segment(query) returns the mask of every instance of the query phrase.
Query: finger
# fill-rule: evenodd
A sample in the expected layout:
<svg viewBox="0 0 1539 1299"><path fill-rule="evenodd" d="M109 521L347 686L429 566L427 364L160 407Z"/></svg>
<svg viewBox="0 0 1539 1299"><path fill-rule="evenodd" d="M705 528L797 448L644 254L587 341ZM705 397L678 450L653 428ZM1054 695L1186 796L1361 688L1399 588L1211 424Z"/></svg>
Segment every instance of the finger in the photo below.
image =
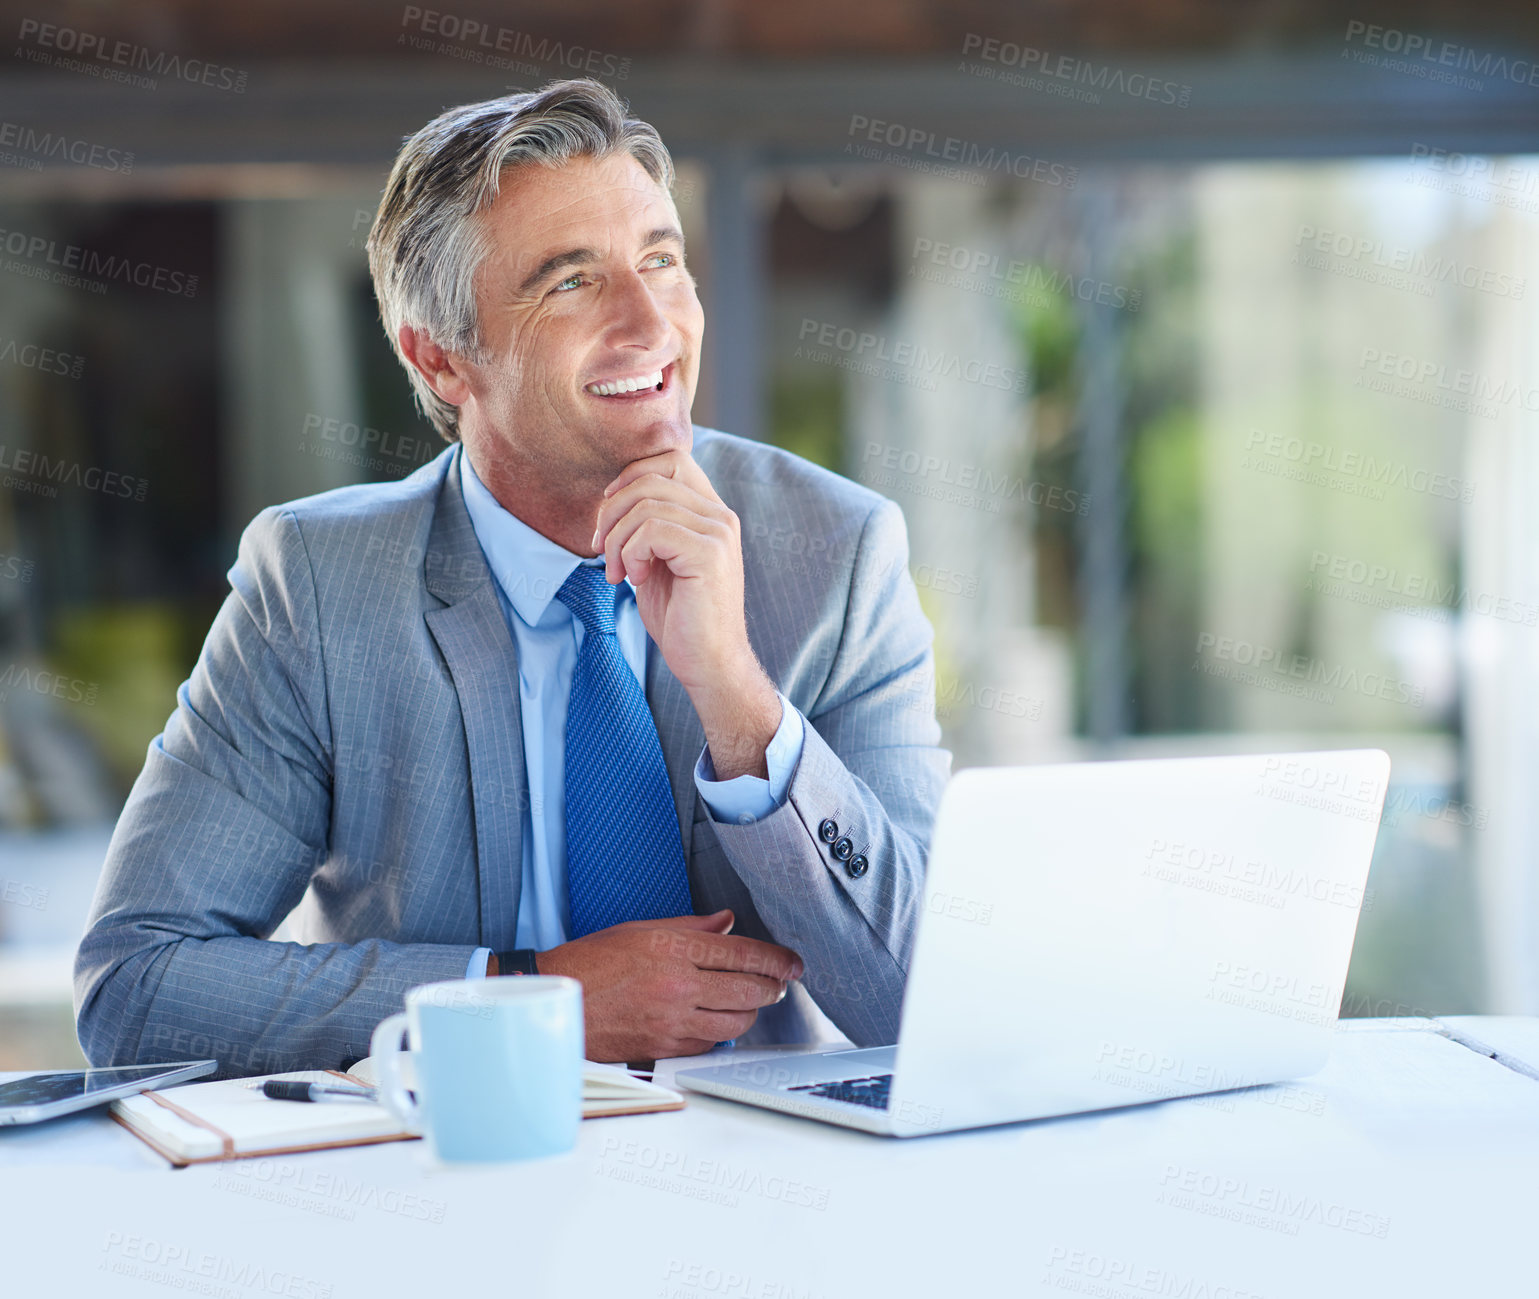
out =
<svg viewBox="0 0 1539 1299"><path fill-rule="evenodd" d="M669 502L698 515L730 525L735 517L726 505L713 496L706 496L680 481L649 474L633 482L601 504L596 519L595 531L591 543L595 550L607 549L607 541L615 525L640 504L647 501Z"/></svg>
<svg viewBox="0 0 1539 1299"><path fill-rule="evenodd" d="M711 495L715 495L708 478L690 453L678 450L671 450L631 462L626 466L606 488L604 495L608 498L623 489L627 484L648 473L657 473L664 477L681 479Z"/></svg>
<svg viewBox="0 0 1539 1299"><path fill-rule="evenodd" d="M637 498L624 514L614 519L601 531L600 542L606 565L606 576L618 571L635 579L635 573L626 573L622 566L622 549L647 520L654 518L665 519L692 530L705 526L706 521L702 515L679 502L651 497Z"/></svg>
<svg viewBox="0 0 1539 1299"><path fill-rule="evenodd" d="M801 977L805 965L797 953L779 945L745 937L721 935L691 946L688 955L698 969L755 974L782 981Z"/></svg>
<svg viewBox="0 0 1539 1299"><path fill-rule="evenodd" d="M617 552L614 561L618 573L640 586L651 576L653 561L660 562L677 578L702 578L719 568L717 557L731 542L724 525L698 515L653 502L647 502L640 505L610 533L606 543L606 565L611 547Z"/></svg>
<svg viewBox="0 0 1539 1299"><path fill-rule="evenodd" d="M726 934L730 932L735 922L735 914L729 909L722 909L713 913L697 915L693 914L647 920L624 922L618 928L629 926L639 926L654 927L661 926Z"/></svg>
<svg viewBox="0 0 1539 1299"><path fill-rule="evenodd" d="M779 980L760 975L714 971L701 971L697 1004L700 1008L719 1011L740 1011L755 1010L780 1002L786 995L786 984Z"/></svg>
<svg viewBox="0 0 1539 1299"><path fill-rule="evenodd" d="M653 472L641 475L603 499L600 503L596 521L601 532L639 500L650 498L675 500L702 513L718 512L725 515L727 508L713 490L703 491L685 477L672 478Z"/></svg>
<svg viewBox="0 0 1539 1299"><path fill-rule="evenodd" d="M730 910L725 909L708 915L687 915L620 922L603 930L594 931L583 937L592 937L596 934L642 928L653 929L661 927L672 927L697 931L704 930L710 932L729 933L736 918ZM724 923L723 916L728 918Z"/></svg>
<svg viewBox="0 0 1539 1299"><path fill-rule="evenodd" d="M727 1041L743 1035L753 1026L757 1016L757 1011L731 1012L697 1009L682 1018L677 1030L683 1036L704 1038L714 1042Z"/></svg>

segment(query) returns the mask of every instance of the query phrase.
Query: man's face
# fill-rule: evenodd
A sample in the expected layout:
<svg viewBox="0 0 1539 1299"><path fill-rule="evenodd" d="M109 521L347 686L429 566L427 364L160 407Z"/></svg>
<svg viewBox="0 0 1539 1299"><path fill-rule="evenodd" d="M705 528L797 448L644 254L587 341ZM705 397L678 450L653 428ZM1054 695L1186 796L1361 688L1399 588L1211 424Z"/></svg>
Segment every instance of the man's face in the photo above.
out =
<svg viewBox="0 0 1539 1299"><path fill-rule="evenodd" d="M690 413L697 380L704 314L685 264L678 215L669 196L628 153L600 161L580 157L558 167L530 165L506 173L496 202L481 215L494 247L476 278L476 299L487 363L464 368L472 399L461 407L461 433L478 467L508 462L557 477L578 492L597 492L633 460L674 448L691 449Z"/></svg>

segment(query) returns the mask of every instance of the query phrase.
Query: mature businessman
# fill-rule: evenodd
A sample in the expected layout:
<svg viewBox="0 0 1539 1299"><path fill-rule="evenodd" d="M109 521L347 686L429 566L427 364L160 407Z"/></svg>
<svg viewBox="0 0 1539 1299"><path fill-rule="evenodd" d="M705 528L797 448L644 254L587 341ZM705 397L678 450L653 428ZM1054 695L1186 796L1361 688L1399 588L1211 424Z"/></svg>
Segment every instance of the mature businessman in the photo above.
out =
<svg viewBox="0 0 1539 1299"><path fill-rule="evenodd" d="M227 599L121 814L76 963L77 1028L94 1064L217 1055L225 1075L341 1064L419 982L534 972L572 975L584 985L588 1055L606 1061L695 1053L725 1039L797 1040L809 1031L808 995L856 1044L894 1041L934 810L950 765L934 719L931 633L908 575L902 513L886 499L780 451L690 424L704 331L661 140L598 83L584 79L448 111L407 140L390 176L368 247L382 319L424 410L452 446L403 482L347 488L264 510L244 532ZM268 939L290 912L301 943Z"/></svg>

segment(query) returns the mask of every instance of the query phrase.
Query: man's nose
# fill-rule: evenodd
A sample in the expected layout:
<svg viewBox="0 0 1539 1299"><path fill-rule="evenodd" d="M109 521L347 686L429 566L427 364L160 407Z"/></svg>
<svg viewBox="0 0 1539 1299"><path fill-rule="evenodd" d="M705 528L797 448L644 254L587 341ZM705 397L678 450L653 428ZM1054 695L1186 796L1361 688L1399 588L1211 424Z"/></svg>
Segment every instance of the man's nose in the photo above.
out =
<svg viewBox="0 0 1539 1299"><path fill-rule="evenodd" d="M666 343L670 327L667 318L660 309L640 272L632 271L611 281L613 291L610 302L613 315L609 323L610 340L618 345L635 347L650 351L659 349Z"/></svg>

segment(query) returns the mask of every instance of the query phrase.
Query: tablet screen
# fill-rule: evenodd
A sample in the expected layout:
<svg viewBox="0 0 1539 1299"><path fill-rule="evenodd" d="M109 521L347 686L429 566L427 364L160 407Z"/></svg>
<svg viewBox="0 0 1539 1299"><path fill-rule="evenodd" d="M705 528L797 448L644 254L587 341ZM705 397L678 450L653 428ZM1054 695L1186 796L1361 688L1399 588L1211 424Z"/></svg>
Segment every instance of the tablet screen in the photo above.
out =
<svg viewBox="0 0 1539 1299"><path fill-rule="evenodd" d="M176 1066L158 1065L101 1068L39 1075L0 1083L0 1107L42 1105L81 1097L125 1084L165 1075Z"/></svg>

